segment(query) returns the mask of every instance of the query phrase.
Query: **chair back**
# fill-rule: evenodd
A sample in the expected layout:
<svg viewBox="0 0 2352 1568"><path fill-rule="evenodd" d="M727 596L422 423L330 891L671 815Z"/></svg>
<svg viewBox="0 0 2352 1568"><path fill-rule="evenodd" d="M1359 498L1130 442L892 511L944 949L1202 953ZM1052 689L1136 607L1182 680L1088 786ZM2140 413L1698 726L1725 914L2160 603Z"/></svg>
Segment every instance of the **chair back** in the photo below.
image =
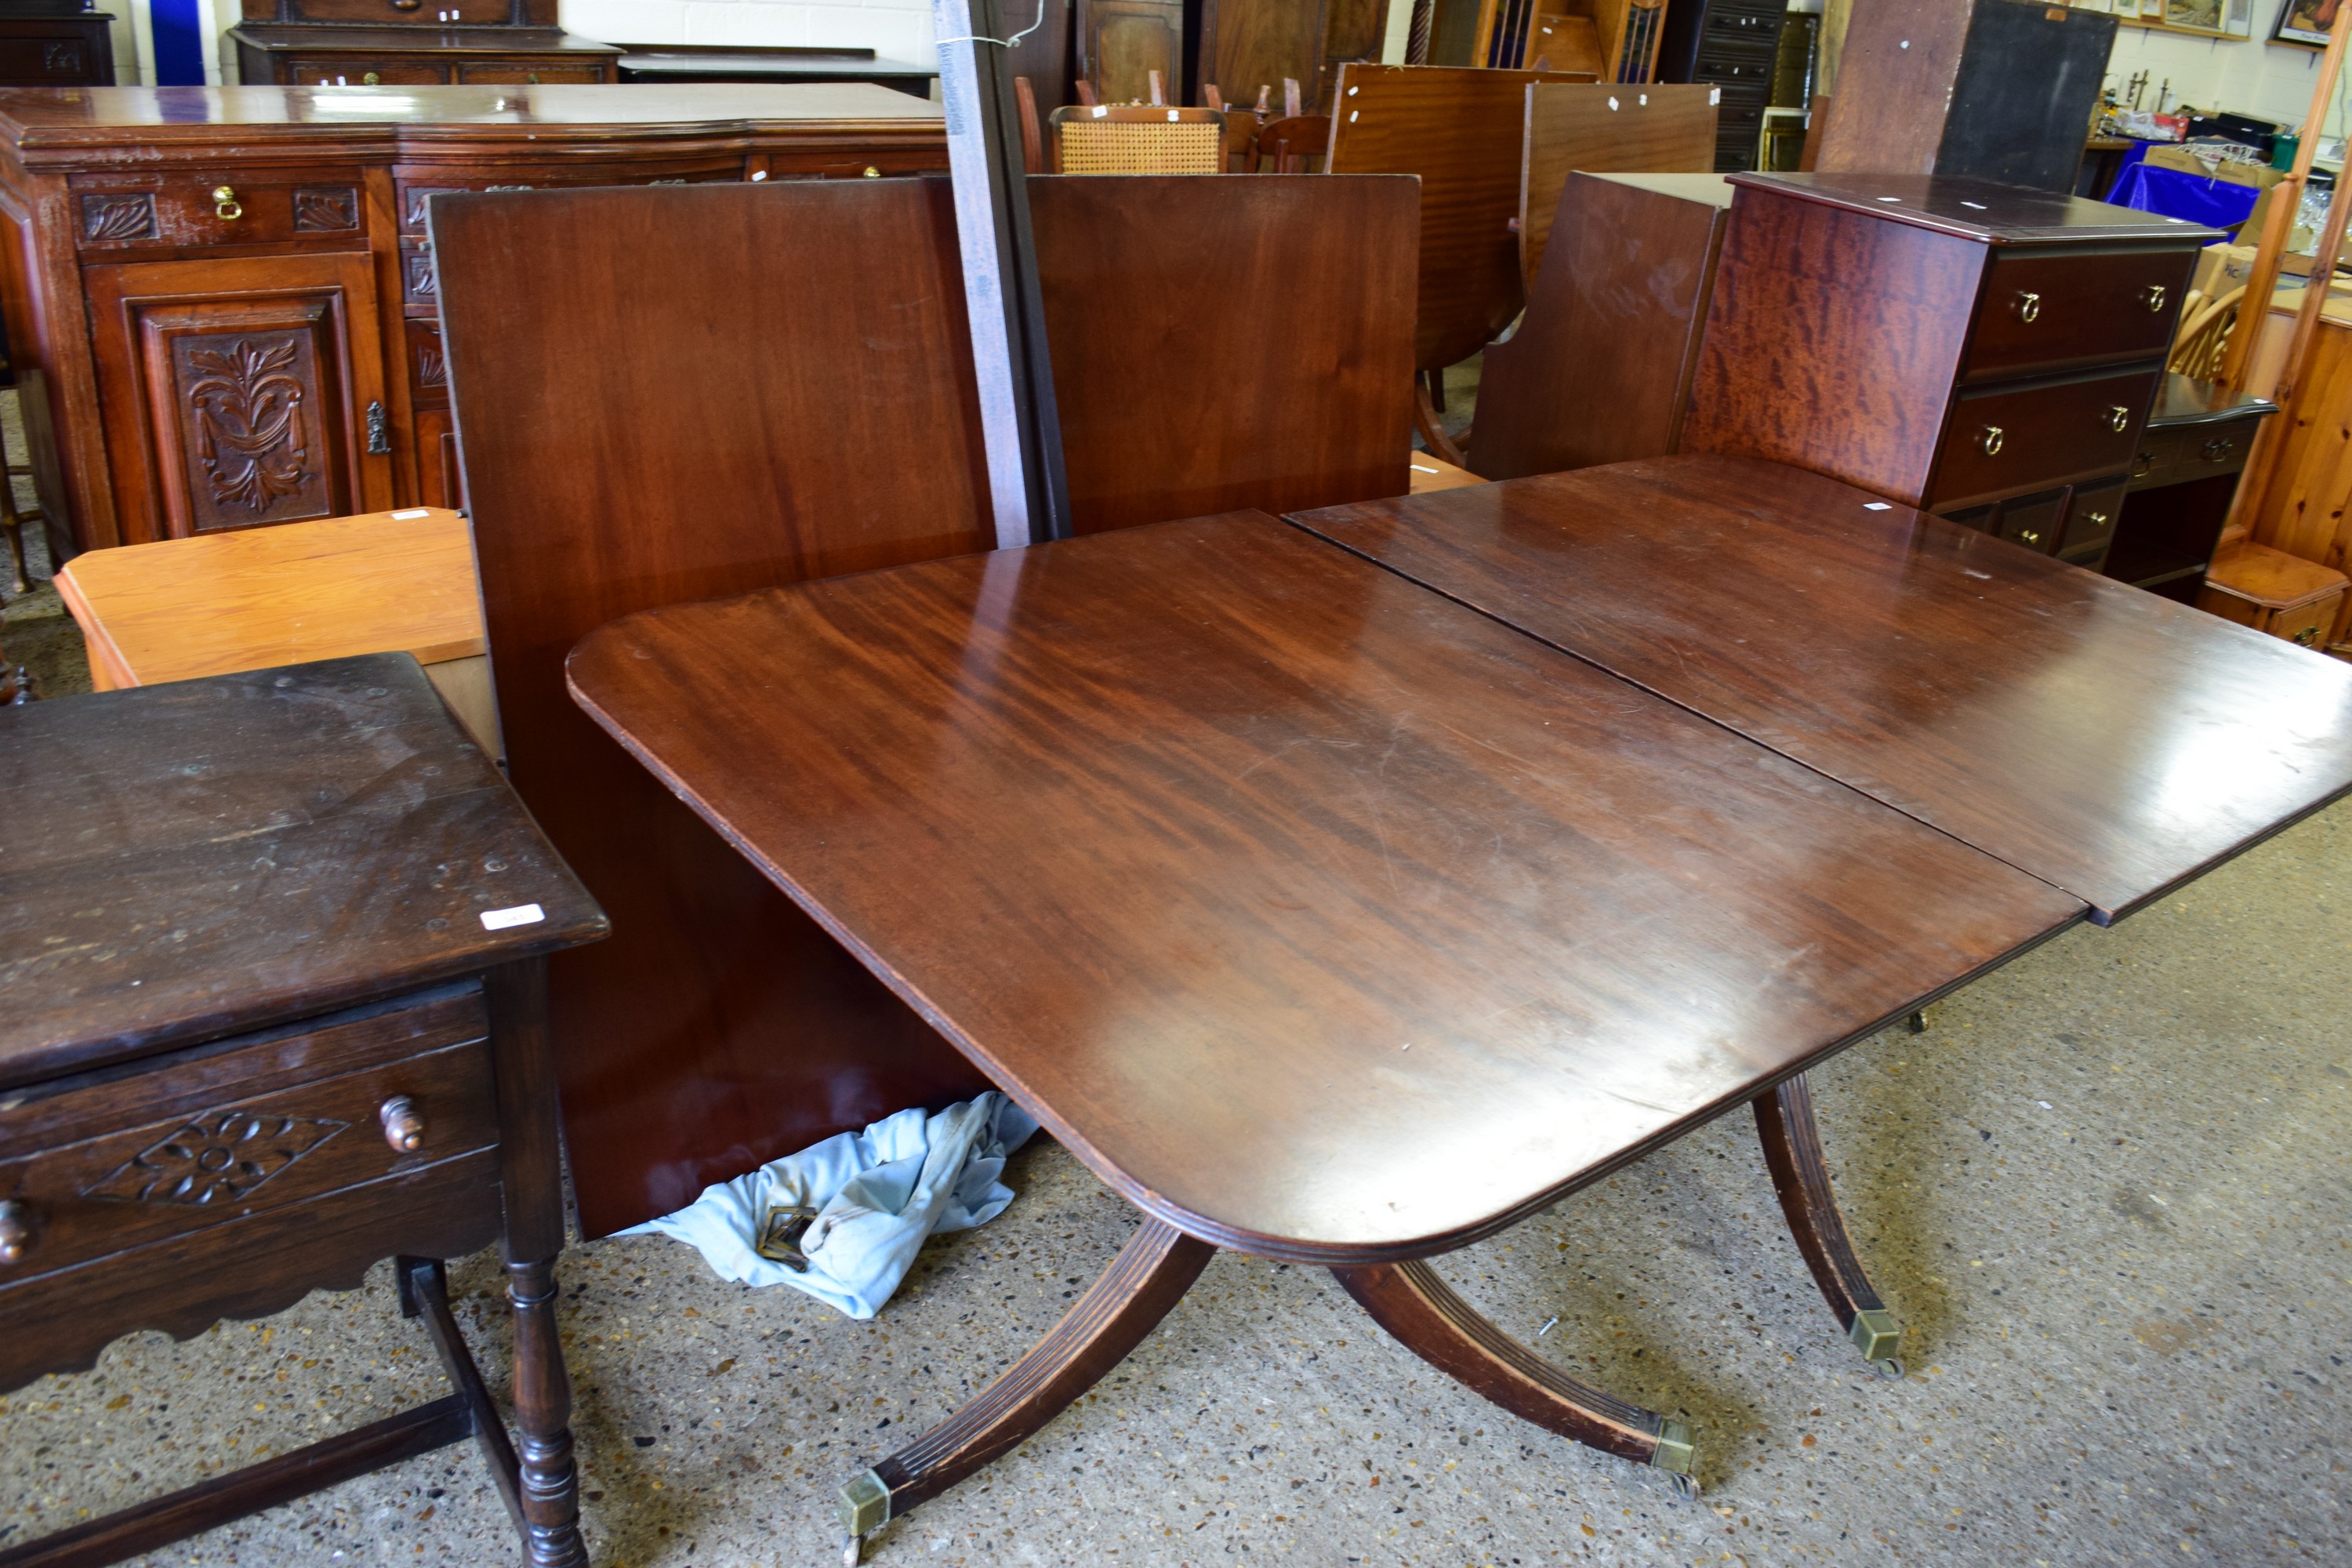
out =
<svg viewBox="0 0 2352 1568"><path fill-rule="evenodd" d="M1077 105L1056 109L1051 115L1055 172L1068 174L1208 174L1224 172L1225 116L1213 110L1139 105Z"/></svg>
<svg viewBox="0 0 2352 1568"><path fill-rule="evenodd" d="M1716 88L1700 84L1537 84L1526 88L1518 234L1523 280L1531 290L1570 173L1706 173L1714 169L1718 113Z"/></svg>
<svg viewBox="0 0 2352 1568"><path fill-rule="evenodd" d="M1364 66L1350 63L1340 68L1328 167L1328 174L1411 174L1421 177L1421 249L1414 368L1437 370L1477 353L1518 314L1526 299L1516 240L1509 227L1518 210L1526 88L1533 82L1591 82L1593 74L1442 67Z"/></svg>
<svg viewBox="0 0 2352 1568"><path fill-rule="evenodd" d="M1297 115L1276 120L1258 130L1254 148L1261 168L1274 174L1299 174L1310 172L1310 163L1319 167L1326 160L1331 135L1331 119L1322 115Z"/></svg>

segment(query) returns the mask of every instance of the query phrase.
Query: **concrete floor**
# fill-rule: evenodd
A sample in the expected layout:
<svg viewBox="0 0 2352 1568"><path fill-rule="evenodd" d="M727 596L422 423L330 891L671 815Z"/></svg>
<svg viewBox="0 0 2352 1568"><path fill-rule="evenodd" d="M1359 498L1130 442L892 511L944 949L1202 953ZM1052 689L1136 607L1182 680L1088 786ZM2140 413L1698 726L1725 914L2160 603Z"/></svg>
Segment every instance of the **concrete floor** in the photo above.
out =
<svg viewBox="0 0 2352 1568"><path fill-rule="evenodd" d="M1512 1421L1396 1348L1323 1274L1225 1255L1129 1362L1020 1452L876 1538L874 1563L1303 1564L2352 1563L2346 1491L2352 1283L2352 1048L2344 1037L2352 900L2352 805L2315 818L2113 931L2080 928L1936 1009L1928 1034L1872 1040L1815 1075L1832 1160L1862 1254L1907 1329L1908 1381L1874 1377L1845 1345L1784 1234L1745 1115L1727 1119L1495 1241L1444 1259L1444 1273L1502 1325L1586 1380L1696 1424L1706 1496L1684 1504L1645 1473ZM566 1255L564 1314L593 1552L608 1568L832 1563L834 1488L970 1394L1040 1336L1129 1233L1133 1214L1050 1143L1015 1159L1015 1205L984 1230L938 1241L880 1321L853 1324L789 1290L755 1293L712 1279L694 1254L665 1239L592 1242ZM422 1331L397 1318L383 1269L367 1288L175 1344L154 1333L119 1342L89 1374L46 1380L0 1399L0 1548L444 1392ZM512 1562L505 1519L470 1449L450 1449L193 1541L157 1564ZM9 649L40 647L51 691L73 679L71 637L45 595L6 606ZM497 1380L508 1339L488 1257L455 1267L461 1317Z"/></svg>

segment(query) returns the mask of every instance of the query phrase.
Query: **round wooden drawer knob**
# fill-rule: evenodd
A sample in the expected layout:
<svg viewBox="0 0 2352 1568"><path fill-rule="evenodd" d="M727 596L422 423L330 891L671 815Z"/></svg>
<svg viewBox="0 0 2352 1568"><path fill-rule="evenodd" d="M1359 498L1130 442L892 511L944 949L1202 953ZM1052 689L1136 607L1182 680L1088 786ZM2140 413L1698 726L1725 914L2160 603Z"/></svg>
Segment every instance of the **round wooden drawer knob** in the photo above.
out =
<svg viewBox="0 0 2352 1568"><path fill-rule="evenodd" d="M31 1207L19 1200L0 1201L0 1264L13 1264L22 1261L29 1253L34 1244L35 1231Z"/></svg>
<svg viewBox="0 0 2352 1568"><path fill-rule="evenodd" d="M424 1146L425 1132L424 1119L409 1097L401 1095L389 1099L380 1107L379 1115L387 1142L394 1152L404 1153L415 1152Z"/></svg>

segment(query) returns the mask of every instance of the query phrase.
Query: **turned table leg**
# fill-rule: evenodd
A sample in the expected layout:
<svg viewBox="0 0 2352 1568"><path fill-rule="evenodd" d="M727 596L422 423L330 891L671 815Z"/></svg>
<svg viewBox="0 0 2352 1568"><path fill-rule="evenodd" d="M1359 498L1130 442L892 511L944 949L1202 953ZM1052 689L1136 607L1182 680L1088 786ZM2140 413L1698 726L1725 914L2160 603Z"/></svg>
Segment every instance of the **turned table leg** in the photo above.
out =
<svg viewBox="0 0 2352 1568"><path fill-rule="evenodd" d="M1090 1287L1050 1333L986 1390L938 1425L846 1484L838 1495L845 1530L844 1561L855 1563L864 1535L940 1493L1034 1434L1127 1356L1189 1289L1216 1249L1148 1216L1103 1276Z"/></svg>
<svg viewBox="0 0 2352 1568"><path fill-rule="evenodd" d="M1896 1355L1901 1329L1869 1281L1853 1248L1826 1167L1808 1079L1801 1073L1753 1101L1765 1157L1790 1229L1832 1310L1862 1355L1886 1376L1901 1377L1904 1366Z"/></svg>
<svg viewBox="0 0 2352 1568"><path fill-rule="evenodd" d="M1666 1474L1683 1496L1696 1496L1693 1435L1687 1426L1584 1385L1505 1334L1450 1289L1425 1260L1400 1264L1334 1268L1332 1273L1383 1329L1430 1364L1517 1416L1589 1447L1653 1466Z"/></svg>

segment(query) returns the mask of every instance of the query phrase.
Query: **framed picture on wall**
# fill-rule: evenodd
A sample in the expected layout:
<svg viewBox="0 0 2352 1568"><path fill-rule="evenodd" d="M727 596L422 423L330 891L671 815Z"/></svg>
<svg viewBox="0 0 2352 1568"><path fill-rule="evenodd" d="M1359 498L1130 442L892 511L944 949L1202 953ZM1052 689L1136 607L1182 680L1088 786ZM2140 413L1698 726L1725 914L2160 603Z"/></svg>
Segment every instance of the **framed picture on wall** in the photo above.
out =
<svg viewBox="0 0 2352 1568"><path fill-rule="evenodd" d="M2224 0L2165 0L2161 20L2168 28L2222 36Z"/></svg>
<svg viewBox="0 0 2352 1568"><path fill-rule="evenodd" d="M2137 0L2137 15L2140 20L2150 25L2158 25L2162 22L2167 0ZM2130 0L2120 0L2117 9L2122 14L2130 4Z"/></svg>
<svg viewBox="0 0 2352 1568"><path fill-rule="evenodd" d="M2342 9L2343 0L2286 0L2281 10L2272 36L2272 41L2322 48L2326 45Z"/></svg>
<svg viewBox="0 0 2352 1568"><path fill-rule="evenodd" d="M2251 39L2252 26L2252 0L2224 0L2222 29L2226 36L2241 39Z"/></svg>

